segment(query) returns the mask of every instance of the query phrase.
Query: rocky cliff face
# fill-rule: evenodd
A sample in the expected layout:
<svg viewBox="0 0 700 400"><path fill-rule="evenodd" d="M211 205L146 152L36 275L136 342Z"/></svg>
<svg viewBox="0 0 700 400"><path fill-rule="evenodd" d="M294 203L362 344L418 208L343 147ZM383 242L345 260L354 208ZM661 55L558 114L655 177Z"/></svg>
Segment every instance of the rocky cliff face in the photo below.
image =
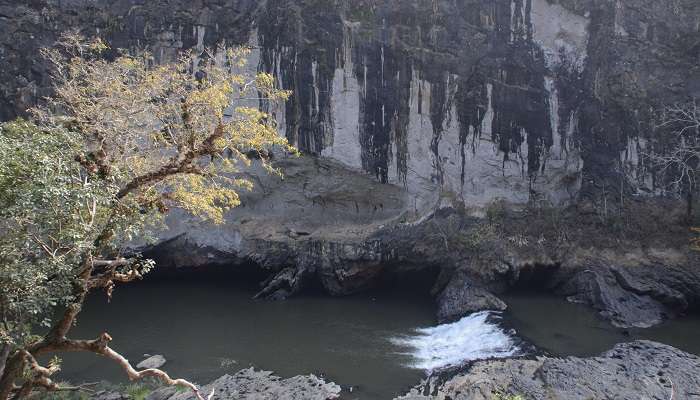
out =
<svg viewBox="0 0 700 400"><path fill-rule="evenodd" d="M482 206L499 197L515 203L544 200L558 205L603 185L636 193L654 191L654 184L639 155L650 142L650 108L700 94L700 7L695 0L434 0L315 0L252 1L248 0L152 1L37 0L24 2L0 1L1 115L4 120L20 113L48 91L47 75L36 49L51 43L62 30L78 29L89 35L103 35L117 47L149 49L159 60L171 59L179 49L212 47L221 42L255 45L252 64L275 75L281 87L295 91L293 97L277 115L283 133L305 153L327 157L386 182L405 187L420 208L421 192L437 190L450 193L470 206Z"/></svg>
<svg viewBox="0 0 700 400"><path fill-rule="evenodd" d="M506 220L494 204L560 206L574 203L605 207L623 197L635 199L656 193L657 184L641 154L659 141L652 124L654 108L700 95L700 3L696 0L250 0L36 0L21 2L0 0L0 118L10 119L50 92L48 76L37 51L69 28L104 37L116 47L148 50L160 61L171 60L180 49L202 50L220 43L252 45L251 67L274 75L280 86L295 93L283 107L273 110L281 131L308 156L297 159L278 159L287 176L282 180L251 170L256 188L219 228L204 225L177 213L169 217L169 227L155 253L165 265L254 262L274 273L261 295L284 298L316 279L329 293L340 294L365 289L386 272L436 266L442 269L434 290L440 293L440 315L448 319L479 309L505 306L488 292L499 292L538 265L554 266L557 276L541 279L555 290L597 307L621 325L645 326L698 305L700 274L689 268L693 256L659 256L669 233L650 225L641 230L627 219L621 220L632 234L599 233L609 223L587 206L572 215L537 211ZM609 266L670 265L681 268L670 282L659 282L659 273L630 277ZM487 214L488 224L470 216ZM620 305L621 296L637 300Z"/></svg>

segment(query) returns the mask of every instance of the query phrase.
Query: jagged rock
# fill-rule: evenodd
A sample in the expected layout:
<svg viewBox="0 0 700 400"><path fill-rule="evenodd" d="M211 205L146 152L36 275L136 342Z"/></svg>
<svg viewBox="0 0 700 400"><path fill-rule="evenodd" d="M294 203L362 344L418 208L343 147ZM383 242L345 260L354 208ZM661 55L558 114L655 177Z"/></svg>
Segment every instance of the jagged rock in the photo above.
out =
<svg viewBox="0 0 700 400"><path fill-rule="evenodd" d="M157 369L162 367L166 362L165 356L159 355L154 355L149 357L138 363L136 367L139 369L151 369L149 368Z"/></svg>
<svg viewBox="0 0 700 400"><path fill-rule="evenodd" d="M477 362L466 372L452 377L432 388L417 388L399 400L492 400L497 394L518 396L528 400L553 399L561 400L604 399L636 400L641 399L667 399L690 400L700 396L700 358L666 345L648 341L638 341L617 345L611 350L593 358L553 358L541 357L534 360L498 360ZM422 390L429 390L431 395L425 395Z"/></svg>
<svg viewBox="0 0 700 400"><path fill-rule="evenodd" d="M372 237L383 223L397 219L410 208L406 194L398 187L380 184L368 177L331 162L303 157L280 157L276 165L285 171L284 179L269 175L257 164L248 171L256 185L252 192L241 193L242 206L232 210L226 216L226 224L216 226L205 224L179 210L174 210L166 219L169 229L160 233L162 239L158 245L147 248L147 255L156 259L160 267L224 265L233 268L251 261L271 273L271 278L261 296L285 292L281 297L288 295L307 278L315 275L330 294L347 294L369 287L380 270L383 254L380 241Z"/></svg>
<svg viewBox="0 0 700 400"><path fill-rule="evenodd" d="M148 394L145 400L167 400L180 392L181 391L174 387L164 387L155 390Z"/></svg>
<svg viewBox="0 0 700 400"><path fill-rule="evenodd" d="M604 269L582 271L575 275L567 285L573 285L575 294L569 297L570 301L582 302L590 305L599 310L602 316L608 319L615 325L619 327L648 327L661 323L669 314L667 308L662 304L647 295L640 295L628 291L621 287L610 270Z"/></svg>
<svg viewBox="0 0 700 400"><path fill-rule="evenodd" d="M601 315L617 326L625 328L632 327L646 328L660 323L681 313L698 304L698 295L700 288L700 272L691 268L682 268L658 265L639 265L632 267L610 266L593 263L581 265L568 269L567 273L572 275L566 281L556 287L555 292L568 296L570 300L587 304L600 311Z"/></svg>
<svg viewBox="0 0 700 400"><path fill-rule="evenodd" d="M100 391L98 392L93 394L91 397L92 400L129 400L129 397L123 394L118 392L106 391Z"/></svg>
<svg viewBox="0 0 700 400"><path fill-rule="evenodd" d="M253 297L257 299L264 298L272 300L283 300L299 292L303 287L303 282L304 270L297 268L286 268L273 276L263 283L263 289Z"/></svg>
<svg viewBox="0 0 700 400"><path fill-rule="evenodd" d="M234 375L226 375L203 387L201 391L207 396L214 390L213 400L326 400L338 398L342 388L334 383L329 383L314 375L298 376L287 379L283 379L273 375L272 372L258 371L251 368L240 371ZM145 400L190 400L194 398L193 394L186 392L179 392L171 388L164 388L151 393Z"/></svg>
<svg viewBox="0 0 700 400"><path fill-rule="evenodd" d="M464 273L458 272L450 281L442 292L438 297L437 302L438 306L437 317L440 323L450 322L461 318L472 313L486 310L499 311L503 311L508 307L504 302L484 288L477 282Z"/></svg>

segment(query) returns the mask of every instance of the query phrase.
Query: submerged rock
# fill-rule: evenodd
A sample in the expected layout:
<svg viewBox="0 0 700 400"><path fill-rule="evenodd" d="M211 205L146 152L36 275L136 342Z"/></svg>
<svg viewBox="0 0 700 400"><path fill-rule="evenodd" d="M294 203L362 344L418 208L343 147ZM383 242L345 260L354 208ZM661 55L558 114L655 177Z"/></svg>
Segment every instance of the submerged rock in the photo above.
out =
<svg viewBox="0 0 700 400"><path fill-rule="evenodd" d="M340 386L334 383L326 381L314 375L298 376L286 379L274 376L272 372L255 370L251 368L240 371L233 375L225 375L202 388L202 393L206 396L213 392L212 400L234 399L239 400L325 400L338 398L341 390ZM151 393L145 400L189 400L195 397L189 392L179 392L174 388L163 388Z"/></svg>
<svg viewBox="0 0 700 400"><path fill-rule="evenodd" d="M453 377L435 387L426 386L415 389L410 393L398 399L402 400L489 400L498 395L520 396L524 399L546 399L569 400L592 399L692 399L700 396L700 357L686 353L673 347L649 341L638 341L616 345L612 350L591 358L557 358L541 357L534 360L519 359L483 361L475 363L467 372Z"/></svg>
<svg viewBox="0 0 700 400"><path fill-rule="evenodd" d="M166 362L165 357L161 355L155 355L149 357L138 363L136 367L139 369L154 369L161 368Z"/></svg>

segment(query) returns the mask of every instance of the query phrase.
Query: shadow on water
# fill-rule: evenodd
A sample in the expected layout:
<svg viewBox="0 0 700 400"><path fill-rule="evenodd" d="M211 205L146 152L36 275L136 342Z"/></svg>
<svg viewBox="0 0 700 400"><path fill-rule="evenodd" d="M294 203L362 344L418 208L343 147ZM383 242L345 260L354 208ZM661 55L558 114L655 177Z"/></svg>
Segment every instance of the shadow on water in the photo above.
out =
<svg viewBox="0 0 700 400"><path fill-rule="evenodd" d="M173 375L206 383L226 373L231 373L250 366L273 371L283 377L312 373L323 376L345 387L351 386L355 389L350 398L373 399L389 399L415 384L425 375L423 371L409 368L410 357L400 345L391 342L389 338L409 333L413 328L434 325L434 304L425 284L389 285L367 293L340 298L332 298L315 291L280 302L252 300L262 276L251 274L232 274L221 269L200 273L159 274L150 280L117 288L111 303L107 303L104 295L95 295L90 298L71 336L78 338L91 338L106 330L114 337L113 346L136 364L147 354L163 354L169 362L163 368ZM123 373L107 361L91 355L73 354L64 358L62 378L77 382L104 380L125 382Z"/></svg>

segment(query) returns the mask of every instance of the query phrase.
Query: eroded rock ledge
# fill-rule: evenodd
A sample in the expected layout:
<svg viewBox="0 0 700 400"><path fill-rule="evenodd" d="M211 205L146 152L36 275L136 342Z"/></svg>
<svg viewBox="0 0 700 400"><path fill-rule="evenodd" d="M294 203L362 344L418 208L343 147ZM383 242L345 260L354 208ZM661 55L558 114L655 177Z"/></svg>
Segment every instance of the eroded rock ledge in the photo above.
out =
<svg viewBox="0 0 700 400"><path fill-rule="evenodd" d="M429 382L397 400L489 400L500 394L504 396L520 396L524 399L546 399L569 400L592 399L666 399L687 400L700 398L700 358L666 345L648 341L637 341L616 345L613 349L593 358L553 358L543 357L532 360L520 359L476 362L467 372L453 377L442 383Z"/></svg>
<svg viewBox="0 0 700 400"><path fill-rule="evenodd" d="M233 270L252 265L270 275L258 296L280 300L312 286L319 286L332 295L347 295L376 286L388 275L402 275L418 270L440 270L432 288L438 304L436 314L440 322L455 320L475 311L505 309L498 295L517 286L552 292L591 306L618 327L648 327L700 308L700 281L699 254L689 250L690 230L679 222L683 216L672 212L674 206L654 200L637 201L613 218L584 202L567 208L539 206L518 207L497 200L484 210L473 210L437 190L423 202L433 204L432 208L417 210L409 194L400 187L378 183L362 173L321 158L278 158L277 163L285 172L284 178L266 175L252 168L249 175L256 183L254 192L242 194L243 205L229 212L226 223L217 227L177 212L170 215L156 245L144 248L158 263L160 269L222 265Z"/></svg>

